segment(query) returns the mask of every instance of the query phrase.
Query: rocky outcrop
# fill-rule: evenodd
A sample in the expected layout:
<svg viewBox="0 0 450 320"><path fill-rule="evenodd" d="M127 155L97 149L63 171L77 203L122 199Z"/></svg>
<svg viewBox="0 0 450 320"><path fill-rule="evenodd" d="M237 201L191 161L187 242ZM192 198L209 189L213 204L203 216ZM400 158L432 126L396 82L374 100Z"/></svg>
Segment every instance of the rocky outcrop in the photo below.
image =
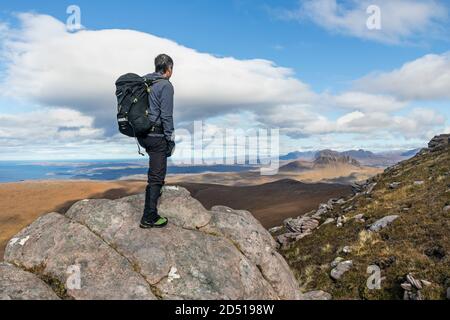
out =
<svg viewBox="0 0 450 320"><path fill-rule="evenodd" d="M428 281L424 280L420 280L416 279L411 273L407 275L406 276L406 280L405 282L401 284L401 286L404 291L404 295L403 299L406 300L423 300L422 290L424 287L432 285L432 283Z"/></svg>
<svg viewBox="0 0 450 320"><path fill-rule="evenodd" d="M292 232L296 232L303 233L308 232L318 227L319 223L319 221L309 217L299 217L294 219L292 218L285 220L285 224L286 228Z"/></svg>
<svg viewBox="0 0 450 320"><path fill-rule="evenodd" d="M316 153L316 156L314 162L314 166L340 165L344 164L356 166L361 166L361 164L356 160L350 156L349 155L330 150L324 150Z"/></svg>
<svg viewBox="0 0 450 320"><path fill-rule="evenodd" d="M299 298L299 293L297 287L297 282L293 276L284 258L276 251L277 245L273 238L248 211L240 210L233 210L229 208L220 206L212 207L212 219L210 224L200 230L215 234L217 233L232 241L249 260L260 269L261 273L274 289L276 294L283 299L295 299Z"/></svg>
<svg viewBox="0 0 450 320"><path fill-rule="evenodd" d="M315 219L311 218L307 216L295 218L289 218L284 221L284 226L289 232L281 234L277 237L277 242L283 247L287 246L291 243L297 241L310 234L311 234L312 230L316 229L319 225L319 221Z"/></svg>
<svg viewBox="0 0 450 320"><path fill-rule="evenodd" d="M450 145L450 134L443 134L441 135L436 136L429 142L428 147L428 149L433 152L436 151L442 150L446 148Z"/></svg>
<svg viewBox="0 0 450 320"><path fill-rule="evenodd" d="M40 218L10 241L6 249L4 259L8 262L33 273L56 286L58 295L62 298L81 299L155 299L150 287L142 276L134 270L132 263L97 236L85 226L70 219L58 213L50 213ZM71 277L73 270L80 270L74 277L80 277L80 285L70 286ZM30 290L34 289L30 286Z"/></svg>
<svg viewBox="0 0 450 320"><path fill-rule="evenodd" d="M276 250L277 245L271 236L249 212L222 207L215 207L209 212L183 188L165 187L159 206L161 214L168 217L170 221L168 228L145 230L139 228L139 221L144 205L144 195L138 195L116 200L83 200L72 206L65 216L53 212L40 218L10 241L5 251L5 260L23 270L27 270L47 283L60 298L70 299L301 299L297 283L286 262ZM34 286L31 281L26 292L34 292Z"/></svg>
<svg viewBox="0 0 450 320"><path fill-rule="evenodd" d="M281 248L286 249L292 244L302 239L307 236L311 235L313 231L319 228L320 221L319 220L336 206L344 205L346 201L342 199L331 199L326 203L320 204L319 208L296 218L289 218L285 220L283 226L276 227L271 229L271 233L277 233L276 238L277 242ZM330 224L335 222L335 218L330 218L325 220L322 225ZM337 225L341 227L345 217L339 217L337 220Z"/></svg>

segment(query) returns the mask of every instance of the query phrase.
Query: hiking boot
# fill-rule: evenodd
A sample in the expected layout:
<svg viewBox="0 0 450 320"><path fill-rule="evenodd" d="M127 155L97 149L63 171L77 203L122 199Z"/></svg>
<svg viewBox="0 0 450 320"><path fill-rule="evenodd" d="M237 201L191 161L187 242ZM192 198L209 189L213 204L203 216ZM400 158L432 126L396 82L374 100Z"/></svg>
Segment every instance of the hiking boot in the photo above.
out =
<svg viewBox="0 0 450 320"><path fill-rule="evenodd" d="M154 221L150 221L143 219L141 220L140 227L144 229L155 228L161 228L165 227L168 223L168 219L163 217L158 216Z"/></svg>

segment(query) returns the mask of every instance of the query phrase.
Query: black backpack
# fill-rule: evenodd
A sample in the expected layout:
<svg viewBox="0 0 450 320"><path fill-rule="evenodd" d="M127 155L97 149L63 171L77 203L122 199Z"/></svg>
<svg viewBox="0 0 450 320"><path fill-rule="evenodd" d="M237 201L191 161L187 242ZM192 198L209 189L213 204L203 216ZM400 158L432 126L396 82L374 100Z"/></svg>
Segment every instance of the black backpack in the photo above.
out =
<svg viewBox="0 0 450 320"><path fill-rule="evenodd" d="M118 128L121 133L129 137L133 137L137 140L138 137L143 137L150 132L150 131L156 124L150 121L148 112L149 108L149 102L148 97L152 85L157 81L152 81L144 78L136 74L130 73L120 76L114 85L116 85L117 109L117 114ZM140 151L139 143L137 143L139 154L143 155Z"/></svg>

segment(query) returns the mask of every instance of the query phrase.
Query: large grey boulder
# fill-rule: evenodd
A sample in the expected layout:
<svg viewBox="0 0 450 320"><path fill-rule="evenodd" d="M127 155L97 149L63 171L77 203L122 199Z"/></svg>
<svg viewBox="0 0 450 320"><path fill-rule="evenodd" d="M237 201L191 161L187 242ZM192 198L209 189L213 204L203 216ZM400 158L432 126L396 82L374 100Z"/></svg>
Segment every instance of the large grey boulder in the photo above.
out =
<svg viewBox="0 0 450 320"><path fill-rule="evenodd" d="M7 245L4 258L7 262L15 264L23 269L28 270L49 281L56 287L56 291L62 298L81 299L155 299L149 285L141 275L134 271L131 263L84 226L57 213L50 213L40 218L13 238Z"/></svg>
<svg viewBox="0 0 450 320"><path fill-rule="evenodd" d="M436 151L442 150L446 148L450 145L450 134L442 134L437 136L436 136L430 141L428 145L428 149L433 152Z"/></svg>
<svg viewBox="0 0 450 320"><path fill-rule="evenodd" d="M161 215L167 216L170 222L167 228L144 230L138 227L144 204L143 194L116 200L85 200L77 202L64 216L53 213L39 219L11 240L6 250L5 260L45 277L59 284L61 290L57 293L63 298L88 299L298 299L300 295L297 283L285 260L276 251L276 243L270 235L249 212L218 207L209 212L183 188L165 187L159 206ZM80 288L71 289L68 269L75 265L80 267L81 279Z"/></svg>
<svg viewBox="0 0 450 320"><path fill-rule="evenodd" d="M229 208L221 206L212 207L212 219L210 224L202 229L214 233L218 233L226 238L231 240L237 247L252 263L256 265L261 272L264 278L272 285L280 299L299 299L300 295L297 282L285 260L276 250L278 245L268 231L254 218L250 212L242 210L233 210Z"/></svg>
<svg viewBox="0 0 450 320"><path fill-rule="evenodd" d="M17 267L7 263L0 263L0 300L58 300L58 297L51 288L35 275L29 272L27 272Z"/></svg>
<svg viewBox="0 0 450 320"><path fill-rule="evenodd" d="M160 199L159 208L166 216L170 216L179 226L190 229L203 227L208 224L211 218L211 213L204 208L198 200L192 198L188 190L175 186L166 186ZM143 202L141 202L139 208L143 207ZM143 197L141 197L142 201Z"/></svg>

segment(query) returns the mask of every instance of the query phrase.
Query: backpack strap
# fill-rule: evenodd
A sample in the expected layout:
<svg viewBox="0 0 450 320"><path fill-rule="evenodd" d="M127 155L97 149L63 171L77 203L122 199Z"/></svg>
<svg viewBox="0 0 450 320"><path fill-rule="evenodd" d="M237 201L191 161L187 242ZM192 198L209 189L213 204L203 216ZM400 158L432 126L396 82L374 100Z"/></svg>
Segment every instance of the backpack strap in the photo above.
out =
<svg viewBox="0 0 450 320"><path fill-rule="evenodd" d="M155 84L161 81L166 80L164 79L157 79L153 80L143 77L145 84L146 84L148 93L152 92L151 91L151 87ZM159 110L159 113L156 119L155 118L155 123L159 121L157 120L160 120L161 116L161 110ZM152 132L155 130L155 126L152 126L151 130L150 128L150 132Z"/></svg>

